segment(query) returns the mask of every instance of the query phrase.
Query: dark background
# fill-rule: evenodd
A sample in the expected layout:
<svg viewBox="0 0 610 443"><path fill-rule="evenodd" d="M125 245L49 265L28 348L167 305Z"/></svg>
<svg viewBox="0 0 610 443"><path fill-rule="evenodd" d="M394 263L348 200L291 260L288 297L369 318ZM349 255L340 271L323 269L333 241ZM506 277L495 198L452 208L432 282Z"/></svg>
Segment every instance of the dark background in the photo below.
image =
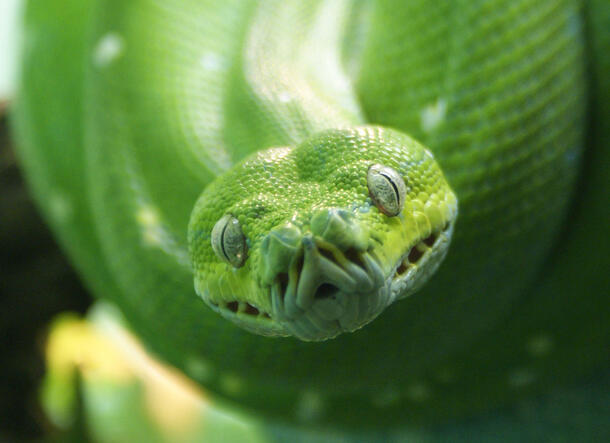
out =
<svg viewBox="0 0 610 443"><path fill-rule="evenodd" d="M57 313L65 311L84 312L90 303L88 295L40 217L26 188L13 151L10 145L6 107L0 104L0 430L0 442L40 439L50 427L38 405L38 389L44 370L43 358L46 329L50 321Z"/></svg>

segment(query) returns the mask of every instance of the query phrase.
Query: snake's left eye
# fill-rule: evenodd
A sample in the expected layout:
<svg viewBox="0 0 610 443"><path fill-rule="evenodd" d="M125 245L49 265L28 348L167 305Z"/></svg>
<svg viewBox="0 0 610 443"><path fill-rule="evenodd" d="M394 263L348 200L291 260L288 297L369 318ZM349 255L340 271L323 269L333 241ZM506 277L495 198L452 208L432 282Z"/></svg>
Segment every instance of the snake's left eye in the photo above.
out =
<svg viewBox="0 0 610 443"><path fill-rule="evenodd" d="M216 223L212 231L211 241L212 247L217 256L224 261L237 268L242 267L247 258L247 247L246 240L238 220L230 214L226 214Z"/></svg>
<svg viewBox="0 0 610 443"><path fill-rule="evenodd" d="M367 183L370 196L374 203L381 212L390 217L398 215L403 210L406 194L406 187L403 179L397 171L389 167L378 164L374 164L369 168L367 176Z"/></svg>

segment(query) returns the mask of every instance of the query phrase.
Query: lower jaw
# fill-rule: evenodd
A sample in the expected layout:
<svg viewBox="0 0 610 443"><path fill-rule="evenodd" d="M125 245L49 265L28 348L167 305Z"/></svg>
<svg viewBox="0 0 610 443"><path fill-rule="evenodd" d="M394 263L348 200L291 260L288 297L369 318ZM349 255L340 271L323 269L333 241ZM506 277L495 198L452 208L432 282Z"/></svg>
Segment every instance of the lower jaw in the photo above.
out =
<svg viewBox="0 0 610 443"><path fill-rule="evenodd" d="M320 341L333 338L345 332L352 332L361 328L376 318L393 301L389 285L384 285L374 294L369 293L351 294L338 293L336 297L344 297L349 298L349 303L345 303L346 309L338 318L325 318L324 314L328 312L325 300L316 301L312 307L297 318L293 319L285 324L285 328L297 338L307 341Z"/></svg>

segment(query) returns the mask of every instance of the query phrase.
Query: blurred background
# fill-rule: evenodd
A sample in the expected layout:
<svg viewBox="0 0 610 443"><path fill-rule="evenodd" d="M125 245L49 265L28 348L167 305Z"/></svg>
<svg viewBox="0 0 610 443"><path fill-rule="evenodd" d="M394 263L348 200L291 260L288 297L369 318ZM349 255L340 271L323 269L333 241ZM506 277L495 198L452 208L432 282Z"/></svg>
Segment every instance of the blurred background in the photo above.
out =
<svg viewBox="0 0 610 443"><path fill-rule="evenodd" d="M24 184L10 143L7 112L15 85L17 52L19 38L17 19L21 4L21 0L0 0L0 282L0 441L21 441L41 438L48 428L48 424L39 406L38 397L39 384L44 372L43 354L46 329L51 319L59 312L68 311L84 312L91 301L40 217Z"/></svg>

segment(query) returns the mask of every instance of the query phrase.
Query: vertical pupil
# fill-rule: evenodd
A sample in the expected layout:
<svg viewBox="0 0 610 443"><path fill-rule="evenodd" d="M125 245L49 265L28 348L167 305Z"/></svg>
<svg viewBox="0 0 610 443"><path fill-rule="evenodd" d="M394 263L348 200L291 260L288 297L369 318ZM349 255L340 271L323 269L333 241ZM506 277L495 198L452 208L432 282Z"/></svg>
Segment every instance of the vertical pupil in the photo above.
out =
<svg viewBox="0 0 610 443"><path fill-rule="evenodd" d="M396 200L397 205L400 206L400 195L397 187L393 180L387 174L381 173L379 174L382 176L389 182L393 189Z"/></svg>
<svg viewBox="0 0 610 443"><path fill-rule="evenodd" d="M225 248L225 234L228 226L231 221L232 220L228 220L223 227L221 234L221 242L220 240L221 247L223 254L227 260L227 261L231 262L230 258L229 257Z"/></svg>

